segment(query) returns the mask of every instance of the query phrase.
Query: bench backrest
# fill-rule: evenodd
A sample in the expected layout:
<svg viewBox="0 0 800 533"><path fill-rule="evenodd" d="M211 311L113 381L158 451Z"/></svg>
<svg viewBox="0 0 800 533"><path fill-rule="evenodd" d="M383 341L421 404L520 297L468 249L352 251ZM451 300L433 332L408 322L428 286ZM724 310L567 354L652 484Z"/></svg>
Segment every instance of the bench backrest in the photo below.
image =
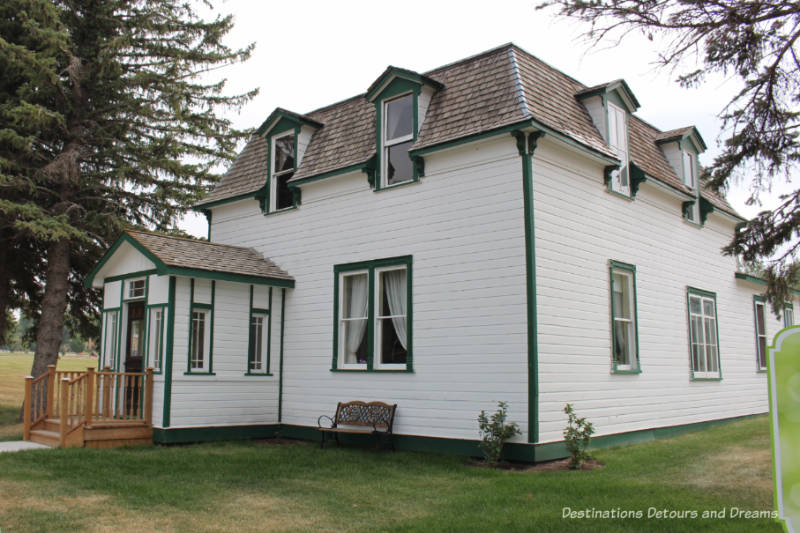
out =
<svg viewBox="0 0 800 533"><path fill-rule="evenodd" d="M390 405L382 402L374 401L375 402L352 401L350 402L339 402L337 408L335 419L336 425L344 425L365 426L379 428L385 428L390 431L393 423L393 419L397 404Z"/></svg>

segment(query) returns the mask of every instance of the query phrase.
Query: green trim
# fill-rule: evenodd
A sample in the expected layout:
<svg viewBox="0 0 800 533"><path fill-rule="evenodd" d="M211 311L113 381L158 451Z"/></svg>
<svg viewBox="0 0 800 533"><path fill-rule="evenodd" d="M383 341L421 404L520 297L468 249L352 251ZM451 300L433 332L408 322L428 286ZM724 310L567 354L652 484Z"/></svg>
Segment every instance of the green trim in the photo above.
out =
<svg viewBox="0 0 800 533"><path fill-rule="evenodd" d="M614 82L589 90L582 91L576 94L576 98L580 100L594 96L601 96L605 99L610 94L617 93L621 93L629 100L632 107L629 107L625 99L621 98L617 95L615 95L624 105L628 112L633 113L641 106L628 85L624 80L621 79Z"/></svg>
<svg viewBox="0 0 800 533"><path fill-rule="evenodd" d="M125 281L120 281L120 311L119 330L116 337L117 345L117 350L114 362L112 368L116 371L120 371L121 349L121 344L123 333L123 317L126 313L123 305L124 301L123 297L124 293Z"/></svg>
<svg viewBox="0 0 800 533"><path fill-rule="evenodd" d="M174 326L176 301L175 297L176 287L176 277L170 276L169 281L168 304L167 331L166 349L165 358L163 363L164 371L164 382L163 405L162 425L165 429L170 425L171 391L173 367Z"/></svg>
<svg viewBox="0 0 800 533"><path fill-rule="evenodd" d="M756 371L759 373L767 373L767 366L762 368L760 362L760 355L759 350L760 348L758 330L758 320L757 305L758 303L762 304L764 312L763 316L765 336L766 336L767 318L766 306L765 299L760 295L753 295L754 328L756 351ZM765 344L765 350L769 349L769 338L767 338ZM767 352L765 351L764 358L767 359Z"/></svg>
<svg viewBox="0 0 800 533"><path fill-rule="evenodd" d="M189 338L188 342L187 363L187 369L184 375L196 374L203 375L215 375L213 371L213 352L214 330L215 284L215 280L211 280L210 291L211 304L195 303L194 296L195 278L190 278L190 300L188 320L189 322L188 332ZM207 371L193 371L191 367L192 339L193 317L195 310L200 310L209 311L209 334Z"/></svg>
<svg viewBox="0 0 800 533"><path fill-rule="evenodd" d="M245 426L202 427L198 428L175 428L169 429L153 428L153 441L157 444L172 444L241 439L270 438L278 436L279 425L250 425Z"/></svg>
<svg viewBox="0 0 800 533"><path fill-rule="evenodd" d="M266 372L269 373L271 369L270 362L271 364L271 355L272 333L272 313L268 314L267 329L267 339L266 362ZM272 307L272 287L270 287L268 293L268 303L270 310Z"/></svg>
<svg viewBox="0 0 800 533"><path fill-rule="evenodd" d="M382 369L376 368L368 369L347 369L331 368L330 371L333 372L342 372L365 373L412 373L415 372L411 369Z"/></svg>
<svg viewBox="0 0 800 533"><path fill-rule="evenodd" d="M292 205L292 206L273 211L271 211L263 213L264 216L269 216L276 215L292 211L298 209L297 205ZM294 190L298 190L300 189L296 189Z"/></svg>
<svg viewBox="0 0 800 533"><path fill-rule="evenodd" d="M443 84L433 79L412 71L396 67L390 66L372 83L365 94L365 98L371 102L380 97L387 98L384 94L390 87L400 85L412 85L419 89L424 85L432 88L437 91L445 86Z"/></svg>
<svg viewBox="0 0 800 533"><path fill-rule="evenodd" d="M255 134L263 136L278 127L293 127L298 128L304 125L319 129L324 124L301 114L292 112L279 107L274 110L269 115L256 131Z"/></svg>
<svg viewBox="0 0 800 533"><path fill-rule="evenodd" d="M160 363L158 368L154 368L154 374L159 375L163 373L164 355L164 332L168 303L161 303L159 304L146 304L145 307L146 326L145 343L146 350L145 367L152 366L152 355L150 352L150 330L151 312L155 309L160 309L162 313L158 334L160 338L159 349L160 347L159 359Z"/></svg>
<svg viewBox="0 0 800 533"><path fill-rule="evenodd" d="M256 377L262 377L266 376L267 377L271 377L275 375L271 373L259 372L252 373L254 372L247 372L242 375L251 377L255 376Z"/></svg>
<svg viewBox="0 0 800 533"><path fill-rule="evenodd" d="M294 288L295 281L276 278L266 278L248 275L220 272L202 270L179 267L166 267L163 271L159 269L159 275L166 274L194 278L210 279L215 280L224 281L281 287Z"/></svg>
<svg viewBox="0 0 800 533"><path fill-rule="evenodd" d="M132 246L157 266L164 264L156 256L127 233L123 232L116 242L106 252L86 277L84 281L84 286L91 289L94 278L99 271L108 261L122 244L126 242Z"/></svg>
<svg viewBox="0 0 800 533"><path fill-rule="evenodd" d="M716 293L689 286L687 286L686 303L689 349L689 355L691 374L691 381L721 381L723 376L721 365L720 341L719 334L719 319L717 307ZM691 322L690 299L690 295L694 295L707 298L712 299L714 303L714 312L716 343L717 347L716 351L718 371L718 377L696 377L692 356L692 343Z"/></svg>
<svg viewBox="0 0 800 533"><path fill-rule="evenodd" d="M259 314L268 315L269 313L269 309L257 308L252 308L252 313L255 314Z"/></svg>
<svg viewBox="0 0 800 533"><path fill-rule="evenodd" d="M766 286L769 283L765 280L745 273L737 272L735 274L735 278L757 284ZM800 295L800 290L794 289L790 289L791 292L796 295Z"/></svg>
<svg viewBox="0 0 800 533"><path fill-rule="evenodd" d="M545 134L540 131L527 134L520 130L511 131L516 140L517 147L522 163L522 183L524 218L526 285L527 347L528 396L528 432L527 439L529 443L536 443L539 437L538 418L538 330L536 278L535 228L534 213L533 157L539 138Z"/></svg>
<svg viewBox="0 0 800 533"><path fill-rule="evenodd" d="M368 161L363 162L338 169L295 180L289 182L290 187L295 187L343 174L360 171L365 171L368 164Z"/></svg>
<svg viewBox="0 0 800 533"><path fill-rule="evenodd" d="M217 374L216 373L209 371L199 371L191 372L193 371L191 371L184 372L183 376L214 376Z"/></svg>
<svg viewBox="0 0 800 533"><path fill-rule="evenodd" d="M125 280L130 278L143 277L148 277L151 275L157 275L157 269L149 269L135 272L127 274L112 276L104 278L104 283L108 283L121 280Z"/></svg>
<svg viewBox="0 0 800 533"><path fill-rule="evenodd" d="M403 256L342 264L334 266L334 317L332 371L341 372L396 372L409 373L413 372L413 255ZM407 337L406 348L407 353L405 369L384 369L374 368L376 315L375 310L375 269L392 266L405 266L407 274L407 297L406 320ZM367 337L368 343L366 368L342 369L338 368L339 290L339 282L340 274L359 270L366 270L368 287L368 318Z"/></svg>
<svg viewBox="0 0 800 533"><path fill-rule="evenodd" d="M198 203L193 206L193 210L203 211L226 204L247 199L256 199L257 190L252 192L246 193L210 202L206 203Z"/></svg>
<svg viewBox="0 0 800 533"><path fill-rule="evenodd" d="M281 289L281 317L280 340L279 367L279 385L278 418L278 422L281 422L282 418L282 406L283 384L284 345L284 335L285 313L285 305L286 289Z"/></svg>
<svg viewBox="0 0 800 533"><path fill-rule="evenodd" d="M638 324L638 304L636 278L636 267L637 266L613 260L609 260L610 291L611 325L611 351L612 373L617 374L639 374L642 372L640 359L639 347ZM615 355L617 342L614 330L614 318L616 315L616 311L614 307L613 286L613 279L615 271L623 271L629 273L632 279L633 301L633 313L634 333L636 369L619 369L617 363Z"/></svg>
<svg viewBox="0 0 800 533"><path fill-rule="evenodd" d="M271 376L269 364L269 349L271 342L271 337L268 330L266 337L266 345L267 353L265 354L264 370L260 372L255 372L251 371L251 367L254 353L252 341L251 329L254 315L259 315L267 318L267 324L271 323L271 312L267 309L257 308L253 307L254 293L254 286L250 284L249 311L249 318L247 326L248 343L247 362L245 372L246 376L262 375ZM270 287L269 292L271 297L272 288ZM264 336L262 330L262 343ZM269 304L271 307L271 299Z"/></svg>
<svg viewBox="0 0 800 533"><path fill-rule="evenodd" d="M99 365L101 368L105 365L109 364L108 360L109 358L106 352L107 342L107 322L108 318L106 315L116 314L116 319L112 333L111 331L112 341L111 365L116 357L113 351L114 350L113 346L117 344L117 335L120 330L121 314L121 307L102 310L102 324L103 330L101 338L102 345L100 348L100 360Z"/></svg>

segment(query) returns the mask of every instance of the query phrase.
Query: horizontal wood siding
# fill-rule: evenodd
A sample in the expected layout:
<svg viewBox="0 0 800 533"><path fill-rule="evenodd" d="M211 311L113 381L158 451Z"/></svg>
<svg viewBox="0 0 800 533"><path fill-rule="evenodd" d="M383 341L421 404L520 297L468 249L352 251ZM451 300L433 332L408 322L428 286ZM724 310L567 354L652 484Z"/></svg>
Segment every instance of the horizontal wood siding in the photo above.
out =
<svg viewBox="0 0 800 533"><path fill-rule="evenodd" d="M252 377L244 375L247 367L249 324L249 284L216 281L214 305L213 358L213 376L195 375L186 375L188 351L190 278L177 277L171 412L171 427L216 426L277 423L278 385L277 375ZM196 297L210 302L210 291L204 291L205 280L195 279Z"/></svg>
<svg viewBox="0 0 800 533"><path fill-rule="evenodd" d="M221 242L252 247L269 257L296 278L296 289L287 289L282 420L286 424L315 425L319 414L332 415L338 400L378 400L399 404L395 427L397 433L459 438L477 438L477 415L481 409L494 410L499 399L510 402L510 416L527 432L527 372L524 247L521 163L511 136L426 157L426 176L418 183L373 193L364 173L356 172L303 186L303 203L298 210L263 217L253 203L239 202L214 208L212 235ZM333 300L333 267L337 264L399 256L413 255L413 373L386 374L332 372ZM279 314L279 291L273 291L272 371L278 373Z"/></svg>
<svg viewBox="0 0 800 533"><path fill-rule="evenodd" d="M570 401L578 412L593 422L599 435L758 413L767 410L767 387L765 375L756 372L752 295L759 291L735 280L736 261L719 253L732 236L734 221L712 213L703 229L682 221L680 200L646 183L633 203L604 191L601 167L581 164L579 159L546 140L540 143L534 161L538 312L539 324L540 441L561 440L566 418L561 409ZM612 374L610 319L609 259L636 265L641 375ZM687 285L717 293L722 381L692 381L688 346ZM780 325L772 318L768 332L772 336Z"/></svg>

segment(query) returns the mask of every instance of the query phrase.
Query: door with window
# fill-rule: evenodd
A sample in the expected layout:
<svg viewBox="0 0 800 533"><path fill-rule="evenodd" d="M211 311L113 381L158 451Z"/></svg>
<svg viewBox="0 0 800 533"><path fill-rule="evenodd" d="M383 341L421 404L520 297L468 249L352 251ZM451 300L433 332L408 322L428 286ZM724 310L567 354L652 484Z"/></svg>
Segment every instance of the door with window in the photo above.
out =
<svg viewBox="0 0 800 533"><path fill-rule="evenodd" d="M124 372L142 372L143 363L145 311L144 302L131 302L128 307L127 338L125 365ZM132 416L138 410L140 390L140 378L124 378L125 394L125 413Z"/></svg>

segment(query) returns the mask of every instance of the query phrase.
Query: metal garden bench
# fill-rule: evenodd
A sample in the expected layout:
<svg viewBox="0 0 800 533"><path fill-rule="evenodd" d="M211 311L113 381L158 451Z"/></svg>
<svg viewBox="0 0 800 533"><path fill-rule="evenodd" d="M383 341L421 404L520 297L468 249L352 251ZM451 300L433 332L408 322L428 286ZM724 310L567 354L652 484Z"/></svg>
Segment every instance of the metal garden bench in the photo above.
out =
<svg viewBox="0 0 800 533"><path fill-rule="evenodd" d="M339 434L373 434L376 438L376 448L380 448L382 443L388 441L390 448L394 450L392 435L393 420L397 408L397 404L390 405L379 401L368 402L358 401L338 402L334 418L323 415L318 418L318 428L321 433L321 449L325 446L327 436L331 434L339 446ZM323 419L327 419L331 426L322 426Z"/></svg>

